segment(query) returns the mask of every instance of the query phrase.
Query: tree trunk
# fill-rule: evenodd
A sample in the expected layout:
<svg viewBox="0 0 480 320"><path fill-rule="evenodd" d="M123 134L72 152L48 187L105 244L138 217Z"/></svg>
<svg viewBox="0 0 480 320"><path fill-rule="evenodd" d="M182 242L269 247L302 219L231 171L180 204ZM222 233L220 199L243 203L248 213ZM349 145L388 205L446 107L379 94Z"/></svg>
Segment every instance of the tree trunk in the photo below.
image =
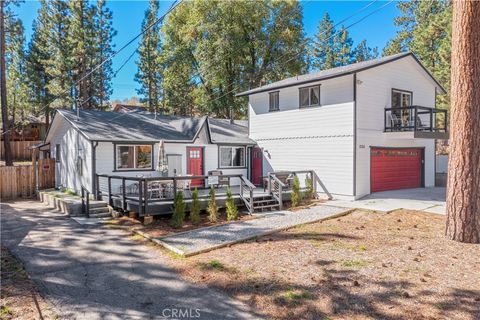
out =
<svg viewBox="0 0 480 320"><path fill-rule="evenodd" d="M6 82L5 54L5 30L4 11L5 1L0 0L0 93L1 107L2 121L3 131L2 131L4 147L5 162L6 166L13 166L12 151L11 152L10 137L11 135L9 122L8 117Z"/></svg>
<svg viewBox="0 0 480 320"><path fill-rule="evenodd" d="M447 209L446 236L453 240L471 243L480 243L480 18L480 1L453 1L453 18L451 88L451 104L450 145L448 175Z"/></svg>

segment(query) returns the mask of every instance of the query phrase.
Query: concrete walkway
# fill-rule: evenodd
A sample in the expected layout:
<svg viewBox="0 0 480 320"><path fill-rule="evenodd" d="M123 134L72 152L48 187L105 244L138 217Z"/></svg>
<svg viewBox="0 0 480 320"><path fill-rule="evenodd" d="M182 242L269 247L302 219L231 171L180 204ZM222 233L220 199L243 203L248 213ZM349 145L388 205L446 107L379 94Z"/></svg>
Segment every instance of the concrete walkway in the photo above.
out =
<svg viewBox="0 0 480 320"><path fill-rule="evenodd" d="M371 194L361 199L355 201L337 200L332 200L328 202L329 205L347 208L360 208L369 210L382 211L388 212L393 210L402 209L416 210L445 215L445 205L446 189L441 187L429 187L427 188L421 188L379 192Z"/></svg>
<svg viewBox="0 0 480 320"><path fill-rule="evenodd" d="M173 314L189 314L190 318L203 319L260 319L248 307L213 289L192 284L182 280L171 268L167 267L164 257L148 247L127 238L123 231L96 226L82 225L54 211L37 201L24 201L1 204L1 243L23 262L28 273L39 286L40 292L59 310L61 319L172 319Z"/></svg>
<svg viewBox="0 0 480 320"><path fill-rule="evenodd" d="M253 238L269 234L302 224L314 222L335 216L341 215L349 211L343 208L319 205L314 207L293 212L287 211L278 211L265 214L256 219L237 222L205 228L198 229L160 238L151 239L159 244L181 255L190 256L243 241Z"/></svg>

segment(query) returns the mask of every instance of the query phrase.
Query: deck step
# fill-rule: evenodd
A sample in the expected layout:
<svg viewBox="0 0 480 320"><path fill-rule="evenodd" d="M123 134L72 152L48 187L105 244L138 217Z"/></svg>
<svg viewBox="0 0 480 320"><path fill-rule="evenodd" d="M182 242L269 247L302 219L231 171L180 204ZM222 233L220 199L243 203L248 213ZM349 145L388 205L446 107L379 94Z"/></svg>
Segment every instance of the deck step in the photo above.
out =
<svg viewBox="0 0 480 320"><path fill-rule="evenodd" d="M272 209L276 208L279 209L279 204L273 204L271 205L258 206L254 207L255 210L259 209L263 210L264 209Z"/></svg>
<svg viewBox="0 0 480 320"><path fill-rule="evenodd" d="M268 199L264 200L254 200L254 205L259 205L272 203L276 203L278 202L274 199Z"/></svg>
<svg viewBox="0 0 480 320"><path fill-rule="evenodd" d="M93 200L89 201L89 207L90 209L103 207L107 207L107 203L103 201L91 201Z"/></svg>
<svg viewBox="0 0 480 320"><path fill-rule="evenodd" d="M110 209L109 208L105 206L105 207L90 208L89 211L90 214L105 213L109 213L110 211Z"/></svg>

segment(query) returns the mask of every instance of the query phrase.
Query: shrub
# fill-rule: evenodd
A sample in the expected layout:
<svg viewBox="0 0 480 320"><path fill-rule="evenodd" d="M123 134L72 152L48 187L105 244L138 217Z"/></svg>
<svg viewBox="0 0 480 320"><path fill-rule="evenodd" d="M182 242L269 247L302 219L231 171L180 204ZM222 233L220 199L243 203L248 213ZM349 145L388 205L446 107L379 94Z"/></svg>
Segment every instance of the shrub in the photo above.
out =
<svg viewBox="0 0 480 320"><path fill-rule="evenodd" d="M299 206L301 202L300 183L298 176L294 176L292 188L292 192L291 199L293 208L294 207Z"/></svg>
<svg viewBox="0 0 480 320"><path fill-rule="evenodd" d="M236 220L238 217L238 209L235 203L230 187L228 187L227 192L226 208L227 216L227 220Z"/></svg>
<svg viewBox="0 0 480 320"><path fill-rule="evenodd" d="M218 207L216 203L215 188L212 186L209 193L209 200L207 208L208 216L210 222L216 222L218 219Z"/></svg>
<svg viewBox="0 0 480 320"><path fill-rule="evenodd" d="M190 211L190 219L192 223L196 225L200 223L200 218L201 204L198 198L198 190L196 187L192 194L192 199Z"/></svg>
<svg viewBox="0 0 480 320"><path fill-rule="evenodd" d="M311 199L314 197L313 180L313 176L307 174L305 180L305 184L306 188L305 193L305 198L307 199Z"/></svg>
<svg viewBox="0 0 480 320"><path fill-rule="evenodd" d="M185 204L183 194L181 191L178 191L175 197L174 204L173 213L170 224L173 228L178 228L182 227L184 221L185 215Z"/></svg>

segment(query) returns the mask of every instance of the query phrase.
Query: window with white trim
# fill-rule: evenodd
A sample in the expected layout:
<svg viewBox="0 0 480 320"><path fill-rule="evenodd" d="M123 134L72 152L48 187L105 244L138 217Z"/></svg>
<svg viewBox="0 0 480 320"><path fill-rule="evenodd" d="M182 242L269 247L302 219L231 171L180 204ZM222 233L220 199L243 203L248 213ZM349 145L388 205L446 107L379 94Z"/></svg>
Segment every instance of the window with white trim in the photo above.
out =
<svg viewBox="0 0 480 320"><path fill-rule="evenodd" d="M316 85L316 86L307 87L299 89L299 105L301 108L306 107L320 106L320 85Z"/></svg>
<svg viewBox="0 0 480 320"><path fill-rule="evenodd" d="M245 167L245 147L237 146L220 146L219 153L219 162L221 168L230 168Z"/></svg>
<svg viewBox="0 0 480 320"><path fill-rule="evenodd" d="M119 170L143 170L152 169L152 145L116 145L116 169Z"/></svg>
<svg viewBox="0 0 480 320"><path fill-rule="evenodd" d="M269 93L269 111L278 111L279 109L279 91L275 91L277 92L273 92Z"/></svg>

